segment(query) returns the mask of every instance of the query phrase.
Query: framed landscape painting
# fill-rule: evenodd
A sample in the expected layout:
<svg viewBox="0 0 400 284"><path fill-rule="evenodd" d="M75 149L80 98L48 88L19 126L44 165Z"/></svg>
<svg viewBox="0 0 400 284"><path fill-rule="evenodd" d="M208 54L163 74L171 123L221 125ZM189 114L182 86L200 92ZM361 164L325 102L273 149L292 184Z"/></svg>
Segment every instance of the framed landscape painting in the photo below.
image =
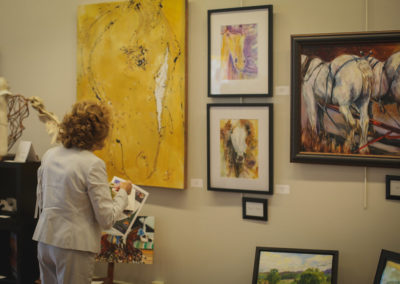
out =
<svg viewBox="0 0 400 284"><path fill-rule="evenodd" d="M292 35L291 40L292 55L291 80L291 162L338 164L364 166L400 167L400 31L380 32L329 34Z"/></svg>
<svg viewBox="0 0 400 284"><path fill-rule="evenodd" d="M382 249L377 268L373 284L383 284L400 283L400 253L383 249Z"/></svg>
<svg viewBox="0 0 400 284"><path fill-rule="evenodd" d="M272 96L272 69L273 9L272 5L265 5L263 6L239 7L214 10L208 10L208 96L212 97L245 96Z"/></svg>
<svg viewBox="0 0 400 284"><path fill-rule="evenodd" d="M207 104L207 135L208 139L207 150L208 163L207 161L208 190L220 191L245 192L268 194L273 194L273 104Z"/></svg>
<svg viewBox="0 0 400 284"><path fill-rule="evenodd" d="M334 250L322 250L302 249L284 248L262 247L256 247L256 253L254 267L252 284L259 284L272 283L276 284L293 283L304 283L333 284L337 284L338 262L338 251Z"/></svg>

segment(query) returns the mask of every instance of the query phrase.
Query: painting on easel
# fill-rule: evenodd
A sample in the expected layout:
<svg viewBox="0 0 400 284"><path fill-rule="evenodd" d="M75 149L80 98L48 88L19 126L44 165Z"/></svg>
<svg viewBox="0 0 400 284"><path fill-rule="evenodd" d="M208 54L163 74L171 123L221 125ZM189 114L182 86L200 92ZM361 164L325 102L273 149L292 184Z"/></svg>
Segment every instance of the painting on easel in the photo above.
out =
<svg viewBox="0 0 400 284"><path fill-rule="evenodd" d="M154 216L138 216L130 230L125 241L123 237L115 235L104 233L101 239L101 250L95 259L100 262L117 263L128 263L151 264L153 263L154 248L155 220Z"/></svg>

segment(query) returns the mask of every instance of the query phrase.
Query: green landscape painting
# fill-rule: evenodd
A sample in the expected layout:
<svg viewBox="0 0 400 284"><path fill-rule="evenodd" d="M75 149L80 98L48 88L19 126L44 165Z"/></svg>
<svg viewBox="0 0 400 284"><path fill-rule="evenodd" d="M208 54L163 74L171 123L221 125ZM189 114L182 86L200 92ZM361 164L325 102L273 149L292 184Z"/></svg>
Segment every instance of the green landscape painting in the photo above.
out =
<svg viewBox="0 0 400 284"><path fill-rule="evenodd" d="M333 256L331 255L310 254L304 253L297 253L275 252L263 251L260 254L257 284L332 284L332 270Z"/></svg>

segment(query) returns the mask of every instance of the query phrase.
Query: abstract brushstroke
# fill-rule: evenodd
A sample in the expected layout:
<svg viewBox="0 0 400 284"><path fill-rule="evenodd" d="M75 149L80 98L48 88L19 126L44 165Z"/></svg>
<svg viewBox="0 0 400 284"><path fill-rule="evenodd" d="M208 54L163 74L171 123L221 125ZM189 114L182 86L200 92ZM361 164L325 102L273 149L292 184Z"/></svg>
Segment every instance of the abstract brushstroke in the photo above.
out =
<svg viewBox="0 0 400 284"><path fill-rule="evenodd" d="M155 96L157 108L158 132L161 134L162 120L163 102L165 94L165 90L168 76L168 59L169 53L168 46L165 52L165 54L164 61L158 73L157 74L155 81L156 81Z"/></svg>

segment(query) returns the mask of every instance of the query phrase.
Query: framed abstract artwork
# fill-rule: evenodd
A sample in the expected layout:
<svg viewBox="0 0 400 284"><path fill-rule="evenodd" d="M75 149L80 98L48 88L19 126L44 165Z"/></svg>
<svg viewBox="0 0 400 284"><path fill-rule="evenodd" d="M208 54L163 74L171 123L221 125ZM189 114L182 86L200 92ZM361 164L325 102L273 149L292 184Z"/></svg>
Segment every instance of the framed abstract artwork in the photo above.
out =
<svg viewBox="0 0 400 284"><path fill-rule="evenodd" d="M373 284L390 283L400 283L400 253L392 251L382 249L381 252L376 272Z"/></svg>
<svg viewBox="0 0 400 284"><path fill-rule="evenodd" d="M213 10L208 10L208 97L255 96L272 96L272 72L273 8L272 4L271 5L257 6L232 8Z"/></svg>
<svg viewBox="0 0 400 284"><path fill-rule="evenodd" d="M185 188L186 158L187 92L187 51L186 47L187 21L187 0L163 0L162 5L157 1L128 1L92 4L79 6L78 11L77 85L77 100L91 99L99 101L110 106L114 114L112 127L103 149L95 153L106 162L108 174L130 180L137 185L167 188Z"/></svg>
<svg viewBox="0 0 400 284"><path fill-rule="evenodd" d="M268 199L259 198L243 197L242 198L242 213L243 219L250 219L254 220L267 221L268 219Z"/></svg>
<svg viewBox="0 0 400 284"><path fill-rule="evenodd" d="M400 167L400 31L330 34L292 35L291 44L291 162L318 163L365 166Z"/></svg>
<svg viewBox="0 0 400 284"><path fill-rule="evenodd" d="M252 284L267 283L314 283L337 284L338 262L338 256L339 252L335 250L295 249L291 248L257 247L256 250Z"/></svg>
<svg viewBox="0 0 400 284"><path fill-rule="evenodd" d="M400 200L400 176L388 175L386 175L386 199L399 200Z"/></svg>
<svg viewBox="0 0 400 284"><path fill-rule="evenodd" d="M208 190L273 194L273 104L207 104L207 136L208 140L207 147L207 175Z"/></svg>

